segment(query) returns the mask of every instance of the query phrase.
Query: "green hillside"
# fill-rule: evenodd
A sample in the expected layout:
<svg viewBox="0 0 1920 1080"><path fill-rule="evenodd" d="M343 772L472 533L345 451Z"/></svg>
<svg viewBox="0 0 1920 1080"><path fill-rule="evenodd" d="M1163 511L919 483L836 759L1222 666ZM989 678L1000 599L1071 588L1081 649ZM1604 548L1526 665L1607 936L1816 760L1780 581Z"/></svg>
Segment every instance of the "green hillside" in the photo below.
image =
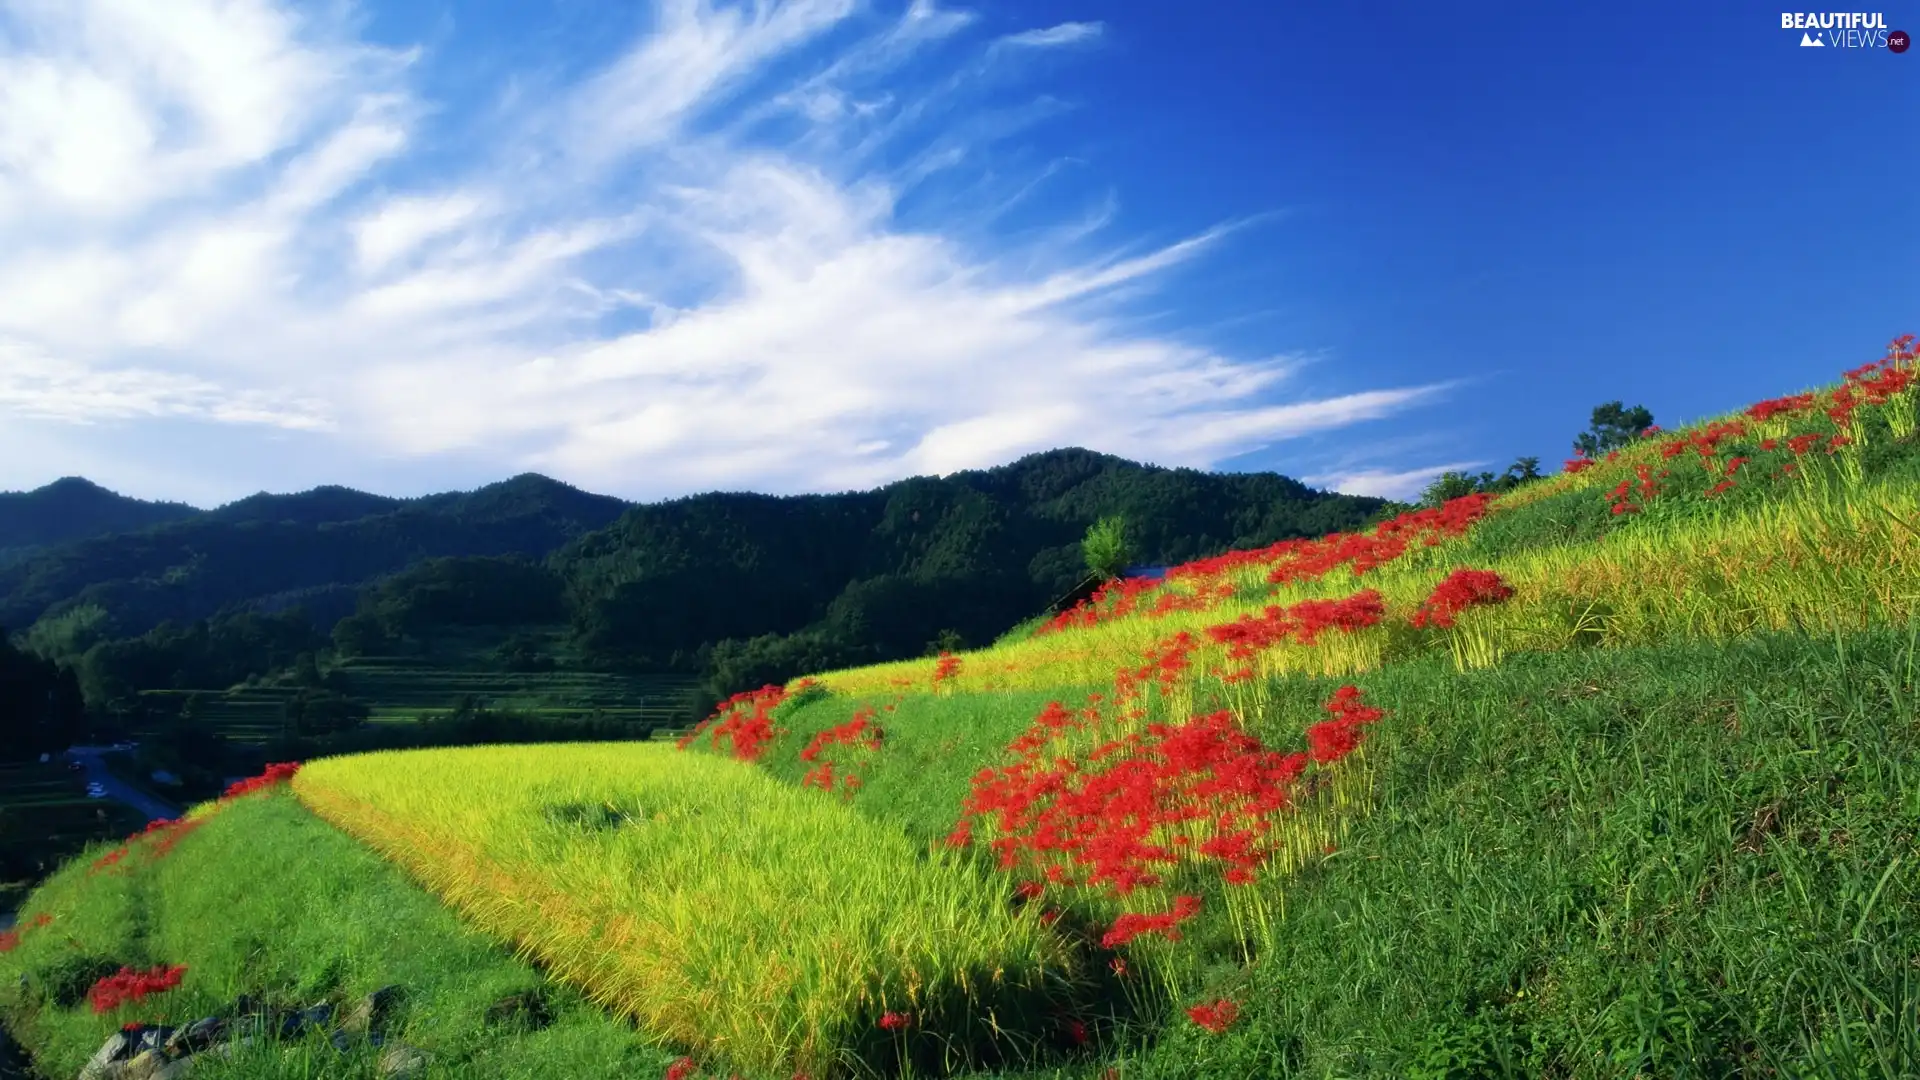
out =
<svg viewBox="0 0 1920 1080"><path fill-rule="evenodd" d="M286 1006L350 1003L389 983L420 995L391 1036L432 1056L426 1075L776 1080L945 1074L1037 1080L1228 1080L1232 1078L1902 1078L1920 1069L1920 396L1911 336L1841 382L1628 441L1499 495L1469 494L1341 533L1268 538L1223 554L1202 547L1163 580L1116 580L1076 609L1026 623L986 647L837 668L734 697L671 749L632 742L333 756L262 792L200 807L189 825L73 861L31 896L0 964L0 1013L51 1075L70 1075L124 1023L187 1023L249 993ZM626 518L634 555L587 540L569 554L628 586L725 563L736 575L709 596L668 591L686 622L721 627L734 613L704 610L756 582L751 543L695 560L684 541ZM195 1065L195 1076L366 1076L370 1050L330 1051L318 1034ZM118 964L186 967L176 988L94 1014L76 990ZM536 985L558 1019L545 1027L488 1025L490 1000ZM346 666L393 698L428 679L396 657ZM941 926L989 927L942 950ZM473 686L519 687L506 673L473 672ZM716 523L773 511L746 499Z"/></svg>

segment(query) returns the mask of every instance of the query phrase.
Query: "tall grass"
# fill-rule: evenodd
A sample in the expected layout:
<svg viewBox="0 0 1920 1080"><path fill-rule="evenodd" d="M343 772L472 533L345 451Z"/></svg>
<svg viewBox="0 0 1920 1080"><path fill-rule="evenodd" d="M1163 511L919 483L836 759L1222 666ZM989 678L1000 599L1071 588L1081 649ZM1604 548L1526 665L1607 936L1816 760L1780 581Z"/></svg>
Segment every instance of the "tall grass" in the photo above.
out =
<svg viewBox="0 0 1920 1080"><path fill-rule="evenodd" d="M779 784L758 770L714 757L678 754L658 744L491 747L326 759L310 764L295 780L295 792L315 812L394 859L479 926L506 939L611 1010L634 1017L659 1039L755 1069L798 1068L820 1077L897 1066L903 1056L933 1068L1013 1054L1039 1004L1072 974L1064 945L1032 916L1011 911L1006 888L962 861L835 804ZM906 1032L890 1033L877 1024L889 1011L912 1017Z"/></svg>

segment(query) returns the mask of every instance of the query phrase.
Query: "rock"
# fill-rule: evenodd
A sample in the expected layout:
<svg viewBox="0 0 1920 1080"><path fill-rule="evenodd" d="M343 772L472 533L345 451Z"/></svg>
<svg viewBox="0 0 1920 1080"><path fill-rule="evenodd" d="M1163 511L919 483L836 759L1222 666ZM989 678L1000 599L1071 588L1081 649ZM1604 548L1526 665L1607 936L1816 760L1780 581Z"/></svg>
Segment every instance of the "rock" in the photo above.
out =
<svg viewBox="0 0 1920 1080"><path fill-rule="evenodd" d="M378 1034L404 996L404 989L397 985L388 985L377 989L358 1002L346 1013L341 1022L341 1029L351 1035Z"/></svg>
<svg viewBox="0 0 1920 1080"><path fill-rule="evenodd" d="M503 997L490 1005L484 1018L488 1025L526 1030L539 1030L551 1023L551 1012L545 999L538 991L524 991Z"/></svg>
<svg viewBox="0 0 1920 1080"><path fill-rule="evenodd" d="M176 1030L163 1046L166 1051L175 1056L197 1053L219 1042L226 1033L227 1024L223 1018L211 1016L200 1019L185 1027Z"/></svg>
<svg viewBox="0 0 1920 1080"><path fill-rule="evenodd" d="M195 1061L191 1056L172 1057L157 1049L150 1049L142 1052L123 1065L109 1067L118 1069L117 1080L175 1080L186 1075L194 1067Z"/></svg>
<svg viewBox="0 0 1920 1080"><path fill-rule="evenodd" d="M229 1057L237 1050L255 1045L258 1040L252 1036L245 1036L230 1041L217 1044L202 1052L206 1056Z"/></svg>
<svg viewBox="0 0 1920 1080"><path fill-rule="evenodd" d="M104 1080L120 1071L112 1068L131 1059L140 1050L138 1033L121 1031L110 1036L83 1067L79 1075L79 1080Z"/></svg>
<svg viewBox="0 0 1920 1080"><path fill-rule="evenodd" d="M136 1032L136 1055L141 1052L162 1049L175 1033L176 1028L164 1026L143 1026Z"/></svg>
<svg viewBox="0 0 1920 1080"><path fill-rule="evenodd" d="M430 1055L416 1048L396 1043L385 1050L379 1061L379 1076L387 1080L419 1080L424 1074L431 1059Z"/></svg>
<svg viewBox="0 0 1920 1080"><path fill-rule="evenodd" d="M309 1029L325 1026L333 1016L333 1005L323 1002L298 1011L287 1014L281 1022L279 1029L279 1037L283 1039L292 1039L297 1038Z"/></svg>

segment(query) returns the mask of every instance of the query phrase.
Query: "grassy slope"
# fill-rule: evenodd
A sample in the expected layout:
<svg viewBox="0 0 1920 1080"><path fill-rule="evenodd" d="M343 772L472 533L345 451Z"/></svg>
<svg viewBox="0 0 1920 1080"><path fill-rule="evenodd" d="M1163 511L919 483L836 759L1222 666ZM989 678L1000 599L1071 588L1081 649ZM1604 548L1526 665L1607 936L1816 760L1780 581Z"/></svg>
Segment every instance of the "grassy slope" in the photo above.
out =
<svg viewBox="0 0 1920 1080"><path fill-rule="evenodd" d="M1530 652L1514 644L1562 617L1560 606L1518 602L1462 623L1513 646L1497 666L1460 673L1441 646L1394 637L1376 654L1390 663L1337 681L1284 661L1251 727L1271 744L1291 748L1332 686L1352 681L1389 714L1368 736L1372 812L1345 821L1337 851L1269 888L1286 907L1275 945L1249 963L1204 916L1181 949L1179 1004L1226 995L1242 1003L1243 1018L1224 1035L1207 1035L1175 1013L1056 1075L1092 1079L1114 1066L1126 1080L1283 1075L1342 1077L1913 1075L1920 1067L1920 784L1920 714L1916 714L1913 534L1860 506L1867 497L1908 516L1918 455L1883 431L1816 487L1758 481L1716 504L1689 493L1625 518L1606 514L1607 490L1651 450L1525 491L1467 537L1407 563L1430 588L1440 566L1500 567L1542 594L1612 602L1601 633L1569 633L1557 652ZM766 767L798 783L800 746L866 704L881 708L888 742L862 764L857 809L927 840L948 831L972 772L993 763L1048 699L1074 702L1129 650L1183 624L1177 618L1146 629L1117 627L967 656L959 694L898 693L890 679L926 686L925 663L830 676L843 693L787 712ZM228 871L302 830L304 874L258 880L241 909L279 907L290 922L308 898L382 884L425 971L530 972L485 949L389 870L276 796L229 820ZM188 928L195 889L159 876L143 919L70 867L27 907L57 911L87 948L113 950L135 925L185 954L198 950L224 993L240 984L216 959L235 947ZM384 980L385 949L350 944L377 922L349 910L302 921L306 955L356 957L357 990ZM26 1040L56 1057L105 1033L98 1019L53 1013L26 1024ZM525 1041L526 1076L614 1076ZM473 1025L446 1012L445 1029L415 1035L428 1048L459 1047ZM209 825L153 872L185 874L201 840L222 835ZM1769 561L1741 557L1766 538L1770 513L1789 523ZM1410 578L1383 588L1398 615L1420 590ZM1251 595L1190 624L1204 625L1273 600ZM1272 598L1349 592L1345 577ZM0 989L35 947L0 958ZM1051 668L1013 655L1044 658L1079 648L1085 656ZM581 1032L617 1030L578 1011Z"/></svg>
<svg viewBox="0 0 1920 1080"><path fill-rule="evenodd" d="M71 863L38 890L22 911L23 925L40 911L56 913L55 922L25 934L17 949L0 957L0 999L20 1040L34 1049L38 1066L52 1076L72 1076L107 1036L126 1021L179 1022L222 1011L243 991L289 1004L353 999L383 985L400 983L410 995L396 1038L435 1054L445 1075L533 1078L659 1073L670 1057L645 1047L637 1033L563 988L548 985L556 1021L543 1032L514 1035L487 1032L482 1019L489 1004L507 994L544 985L540 973L470 930L392 866L308 814L281 789L227 804L162 860L127 859L129 874L88 873L99 847ZM39 989L88 964L184 964L189 969L180 989L97 1016L86 1007L26 1008ZM365 1075L369 1062L311 1043L290 1051L206 1064L195 1076L269 1079ZM17 980L24 973L34 989L23 996Z"/></svg>

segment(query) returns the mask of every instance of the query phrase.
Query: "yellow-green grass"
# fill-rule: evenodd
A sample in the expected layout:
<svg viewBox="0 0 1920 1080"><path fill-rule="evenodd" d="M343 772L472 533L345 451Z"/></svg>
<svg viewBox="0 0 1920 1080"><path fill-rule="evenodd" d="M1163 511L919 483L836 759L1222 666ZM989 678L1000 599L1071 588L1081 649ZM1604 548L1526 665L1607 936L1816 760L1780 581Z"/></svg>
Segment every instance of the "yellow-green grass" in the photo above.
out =
<svg viewBox="0 0 1920 1080"><path fill-rule="evenodd" d="M1183 630L1204 638L1205 628L1306 599L1343 597L1365 588L1381 592L1388 613L1380 626L1351 635L1328 633L1314 646L1284 645L1260 654L1260 673L1350 674L1428 650L1456 654L1464 666L1484 666L1504 654L1588 645L1642 645L1693 637L1721 638L1800 625L1861 627L1903 623L1920 601L1920 492L1908 484L1855 487L1796 487L1769 501L1639 521L1591 540L1462 558L1472 536L1412 550L1385 566L1358 576L1343 566L1315 580L1262 590L1255 598L1228 601L1204 611L1127 617L962 654L961 672L944 685L960 693L1029 686L1107 684L1121 667L1137 665L1149 648ZM1448 573L1459 567L1495 571L1516 590L1511 601L1464 612L1455 630L1413 630L1406 622ZM858 694L931 689L933 660L915 660L816 675L834 692ZM1230 580L1249 587L1260 581L1264 568L1235 572ZM1195 657L1222 667L1223 647L1210 646ZM1483 529L1515 510L1497 509Z"/></svg>
<svg viewBox="0 0 1920 1080"><path fill-rule="evenodd" d="M433 1055L432 1077L484 1076L501 1080L565 1080L606 1075L659 1076L671 1058L582 996L544 981L540 972L460 920L395 866L307 812L283 788L221 805L201 804L189 815L204 822L158 860L137 851L105 874L90 869L108 845L96 844L36 888L22 906L23 922L45 913L52 922L23 932L18 948L0 955L0 1016L47 1076L72 1077L110 1034L129 1021L178 1025L209 1015L231 1016L233 1000L243 993L279 1006L305 1007L321 1000L347 1005L380 986L399 985L406 997L387 1035ZM374 1075L378 1052L361 1047L344 1056L317 1038L198 1063L193 1075L204 1080L361 1080ZM122 966L178 965L187 968L179 988L96 1015L81 997L95 974ZM541 994L552 1012L552 1025L531 1033L488 1027L488 1005L513 992Z"/></svg>
<svg viewBox="0 0 1920 1080"><path fill-rule="evenodd" d="M712 756L681 754L659 744L564 744L379 753L314 761L293 782L300 799L322 817L392 858L483 929L511 941L548 970L667 1042L755 1069L791 1066L822 1076L887 1065L898 1053L939 1056L935 1036L957 1039L956 1052L1001 1030L1012 1040L1032 1033L1038 1004L1073 974L1065 946L1032 915L1012 912L1005 883L834 802L781 784L759 769ZM875 1026L889 1010L914 1016L914 1028L897 1037Z"/></svg>

